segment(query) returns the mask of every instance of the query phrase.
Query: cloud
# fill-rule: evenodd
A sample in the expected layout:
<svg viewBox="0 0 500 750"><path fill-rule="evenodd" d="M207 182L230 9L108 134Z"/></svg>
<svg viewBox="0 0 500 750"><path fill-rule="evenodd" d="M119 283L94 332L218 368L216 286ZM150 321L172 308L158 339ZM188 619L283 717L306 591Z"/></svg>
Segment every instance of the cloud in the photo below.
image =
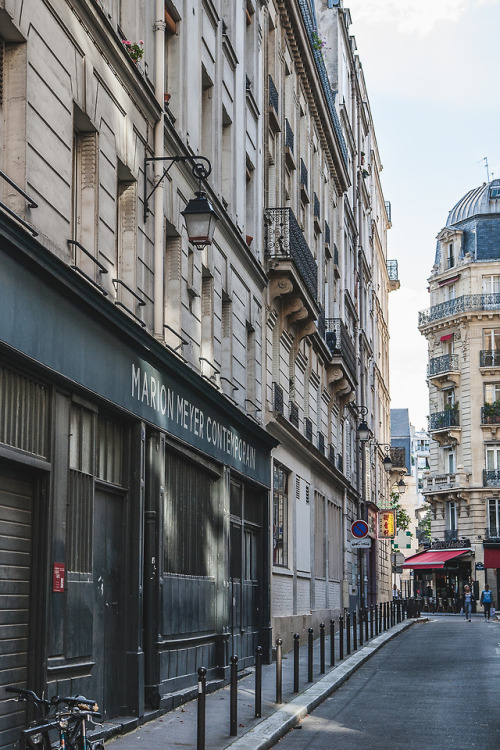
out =
<svg viewBox="0 0 500 750"><path fill-rule="evenodd" d="M395 26L398 32L406 34L416 34L424 36L432 32L439 25L457 22L469 7L477 4L484 5L490 5L497 4L500 0L435 0L425 3L417 3L413 0L350 0L345 0L344 5L351 9L354 23L358 20L372 24L386 24L390 26Z"/></svg>

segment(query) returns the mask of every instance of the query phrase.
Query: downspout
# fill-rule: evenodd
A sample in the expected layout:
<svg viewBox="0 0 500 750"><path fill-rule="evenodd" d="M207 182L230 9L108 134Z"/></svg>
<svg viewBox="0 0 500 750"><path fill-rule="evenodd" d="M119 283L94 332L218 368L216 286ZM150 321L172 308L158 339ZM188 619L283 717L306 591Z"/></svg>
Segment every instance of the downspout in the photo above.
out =
<svg viewBox="0 0 500 750"><path fill-rule="evenodd" d="M154 192L154 233L153 237L154 247L154 317L153 324L155 337L163 340L164 330L164 256L163 217L164 195L164 180ZM155 0L156 20L154 24L155 38L155 95L161 106L161 115L155 127L154 140L154 153L156 157L164 157L164 103L165 81L165 33L166 25L164 15L164 0ZM154 161L154 176L155 184L160 178L163 173L164 163L160 161Z"/></svg>

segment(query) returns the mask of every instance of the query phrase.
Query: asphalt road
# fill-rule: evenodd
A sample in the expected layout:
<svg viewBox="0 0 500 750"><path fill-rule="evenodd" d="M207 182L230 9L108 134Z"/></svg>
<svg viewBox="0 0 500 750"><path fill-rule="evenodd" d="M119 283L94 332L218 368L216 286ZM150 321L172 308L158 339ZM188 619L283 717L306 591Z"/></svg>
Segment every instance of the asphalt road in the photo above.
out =
<svg viewBox="0 0 500 750"><path fill-rule="evenodd" d="M457 616L440 616L417 625L391 640L315 711L277 743L278 750L334 750L441 750L500 749L500 622L487 622L477 614L470 623Z"/></svg>

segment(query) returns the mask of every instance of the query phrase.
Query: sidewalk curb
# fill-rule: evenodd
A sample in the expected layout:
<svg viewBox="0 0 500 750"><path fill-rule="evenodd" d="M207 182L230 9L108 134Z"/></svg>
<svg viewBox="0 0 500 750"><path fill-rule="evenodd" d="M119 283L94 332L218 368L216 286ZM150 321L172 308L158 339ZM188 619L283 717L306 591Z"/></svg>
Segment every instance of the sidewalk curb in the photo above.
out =
<svg viewBox="0 0 500 750"><path fill-rule="evenodd" d="M268 750L282 737L342 685L348 678L389 640L419 622L425 622L429 619L425 617L402 622L375 638L356 652L348 657L328 674L312 685L295 698L273 713L228 746L229 750Z"/></svg>

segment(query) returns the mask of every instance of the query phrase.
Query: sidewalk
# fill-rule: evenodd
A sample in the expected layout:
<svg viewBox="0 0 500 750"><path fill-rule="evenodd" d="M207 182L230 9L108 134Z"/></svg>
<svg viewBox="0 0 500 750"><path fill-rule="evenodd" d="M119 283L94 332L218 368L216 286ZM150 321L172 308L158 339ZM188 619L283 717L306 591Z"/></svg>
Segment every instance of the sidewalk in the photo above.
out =
<svg viewBox="0 0 500 750"><path fill-rule="evenodd" d="M273 746L275 742L332 693L360 666L389 640L420 620L411 619L394 626L373 639L332 668L328 667L330 660L330 638L326 637L326 675L320 675L320 652L319 637L314 643L314 658L313 683L307 683L307 643L300 648L300 694L293 694L293 651L283 656L283 705L276 705L276 663L262 666L262 718L255 719L255 677L253 668L244 672L245 676L238 681L238 737L230 737L230 690L229 685L206 696L206 750L223 750L229 747L233 750L264 750ZM193 700L140 726L128 733L115 736L106 743L108 750L170 750L174 748L197 748L197 701ZM339 652L339 636L336 632L335 645L335 657L337 661ZM108 726L107 731L116 731L120 728ZM344 639L344 656L346 652L346 643Z"/></svg>

